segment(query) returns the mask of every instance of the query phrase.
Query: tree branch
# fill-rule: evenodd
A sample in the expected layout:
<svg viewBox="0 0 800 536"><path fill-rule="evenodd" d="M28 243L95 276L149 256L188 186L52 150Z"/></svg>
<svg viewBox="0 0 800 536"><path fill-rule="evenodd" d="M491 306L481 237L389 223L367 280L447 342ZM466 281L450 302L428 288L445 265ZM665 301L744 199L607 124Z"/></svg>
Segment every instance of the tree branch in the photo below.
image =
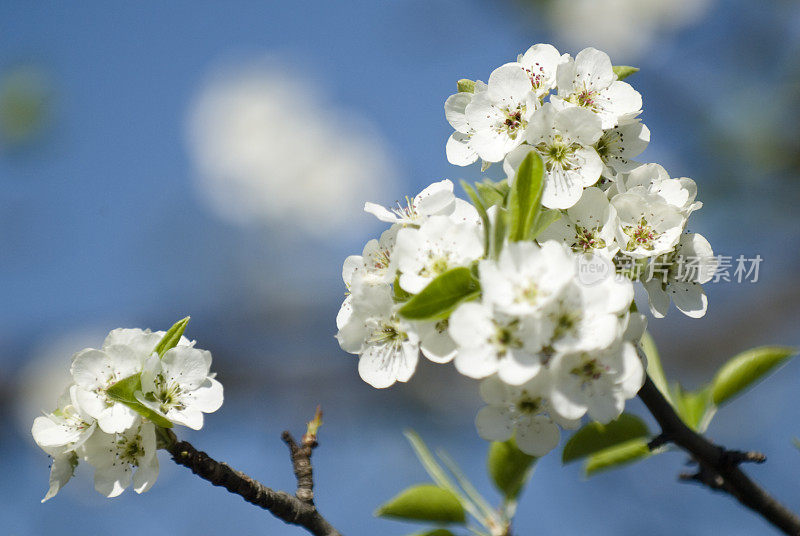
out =
<svg viewBox="0 0 800 536"><path fill-rule="evenodd" d="M699 470L696 474L681 475L681 479L695 481L714 489L730 494L745 506L761 515L765 519L786 534L794 536L800 536L800 518L781 504L766 491L748 477L738 466L744 462L762 463L766 458L759 453L728 450L711 442L688 427L676 413L671 405L647 375L644 385L639 392L639 396L660 426L662 432L650 444L651 449L670 442L688 452L699 465Z"/></svg>
<svg viewBox="0 0 800 536"><path fill-rule="evenodd" d="M307 464L307 475L303 475L303 484L300 483L301 477L298 473L298 463L293 452L292 458L298 480L298 496L292 496L285 492L272 490L259 482L221 462L214 460L204 452L199 451L186 441L178 441L172 430L166 430L162 435L165 448L172 456L175 463L187 467L195 474L215 485L223 487L232 493L239 495L246 501L267 510L282 521L302 527L315 536L342 536L339 532L319 513L313 503L310 456L311 447L294 445L297 449L308 448L308 454L305 458ZM307 490L310 495L305 499L301 499L301 490ZM313 443L316 447L316 437Z"/></svg>

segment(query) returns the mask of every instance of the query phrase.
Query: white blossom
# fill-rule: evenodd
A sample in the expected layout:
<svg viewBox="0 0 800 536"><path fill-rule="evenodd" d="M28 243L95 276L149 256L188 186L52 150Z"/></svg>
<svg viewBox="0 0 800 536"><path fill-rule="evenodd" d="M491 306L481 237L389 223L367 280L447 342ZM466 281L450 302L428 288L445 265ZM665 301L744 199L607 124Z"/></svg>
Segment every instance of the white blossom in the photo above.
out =
<svg viewBox="0 0 800 536"><path fill-rule="evenodd" d="M645 375L644 368L633 345L627 341L599 351L566 353L555 356L551 365L553 384L550 398L552 411L565 419L578 419L588 412L591 418L604 424L616 419L622 413L626 400L635 397L644 382Z"/></svg>
<svg viewBox="0 0 800 536"><path fill-rule="evenodd" d="M413 294L419 293L436 277L453 268L461 266L467 266L484 253L483 239L480 228L476 223L455 223L447 216L431 216L417 228L407 227L398 232L394 255L399 273L399 283L402 289Z"/></svg>
<svg viewBox="0 0 800 536"><path fill-rule="evenodd" d="M673 206L686 217L702 207L702 202L696 201L697 189L696 183L692 179L684 177L674 179L670 178L666 170L658 164L643 164L631 170L617 185L620 192L645 190L649 193L657 195L662 198L664 202Z"/></svg>
<svg viewBox="0 0 800 536"><path fill-rule="evenodd" d="M701 235L694 233L682 234L674 251L669 255L655 259L652 277L646 278L643 284L647 292L651 313L658 319L666 315L671 300L681 312L692 318L699 318L705 315L707 307L707 298L701 285L712 278L717 267L718 262L708 241Z"/></svg>
<svg viewBox="0 0 800 536"><path fill-rule="evenodd" d="M571 207L580 199L583 189L596 183L602 174L603 164L593 145L603 133L596 115L579 108L573 108L558 110L547 102L532 118L525 135L528 145L521 146L508 155L503 165L510 183L513 183L514 175L521 162L531 150L536 150L542 158L544 165L544 188L542 196L542 203L545 207L564 209Z"/></svg>
<svg viewBox="0 0 800 536"><path fill-rule="evenodd" d="M642 100L641 95L628 84L618 80L613 71L611 60L606 53L590 47L584 49L573 58L558 66L557 79L558 95L551 98L551 102L558 108L579 107L597 114L601 120L603 129L609 129L632 120L641 113Z"/></svg>
<svg viewBox="0 0 800 536"><path fill-rule="evenodd" d="M533 379L523 385L515 386L508 385L495 376L487 377L481 384L480 390L481 396L488 405L481 409L476 416L476 427L480 436L488 441L505 441L513 437L520 450L534 456L544 456L558 445L560 434L558 427L553 421L554 416L562 426L572 428L577 425L577 421L561 419L556 415L548 415L551 411L548 401L550 386L552 381L547 372L543 371Z"/></svg>
<svg viewBox="0 0 800 536"><path fill-rule="evenodd" d="M506 383L518 385L534 377L540 371L542 364L538 352L542 345L537 324L532 317L518 317L497 312L489 305L477 302L462 303L451 315L449 322L449 334L456 343L458 350L454 360L455 367L458 372L472 378L483 378L496 373Z"/></svg>
<svg viewBox="0 0 800 536"><path fill-rule="evenodd" d="M616 210L609 202L604 192L594 186L585 189L579 201L565 212L559 219L552 223L539 235L538 240L559 240L576 252L599 254L611 259L619 249L615 239L615 233L618 224Z"/></svg>
<svg viewBox="0 0 800 536"><path fill-rule="evenodd" d="M484 162L499 162L512 150L524 141L524 132L532 115L539 105L539 101L532 89L530 78L520 63L512 62L497 68L490 75L487 89L473 94L472 98L465 108L465 119L472 132L468 145Z"/></svg>
<svg viewBox="0 0 800 536"><path fill-rule="evenodd" d="M210 352L187 346L176 346L165 353L160 359L156 353L146 359L141 376L141 391L137 391L135 395L138 401L172 422L197 430L203 427L203 413L211 413L220 408L223 402L223 387L210 372L211 358Z"/></svg>
<svg viewBox="0 0 800 536"><path fill-rule="evenodd" d="M643 123L636 121L605 130L599 140L595 143L595 147L604 164L603 176L613 180L618 174L629 172L641 164L632 160L645 150L650 140L650 131Z"/></svg>
<svg viewBox="0 0 800 536"><path fill-rule="evenodd" d="M535 44L528 49L525 53L518 56L517 61L522 67L530 79L532 89L536 95L540 100L547 96L552 89L555 88L557 68L560 64L569 60L569 54L561 55L555 47L549 44Z"/></svg>
<svg viewBox="0 0 800 536"><path fill-rule="evenodd" d="M398 204L397 208L389 209L375 203L367 202L364 206L364 210L382 221L395 224L410 225L419 225L431 216L441 215L448 216L455 221L479 221L478 215L474 207L465 201L455 197L453 190L453 183L447 179L432 184L419 193L413 200L406 198L406 206Z"/></svg>
<svg viewBox="0 0 800 536"><path fill-rule="evenodd" d="M356 273L362 274L366 284L388 284L394 281L396 273L396 264L393 253L398 231L403 227L396 223L389 229L381 234L380 238L369 240L364 247L361 255L353 255L346 258L343 265L343 279L348 290L351 286Z"/></svg>
<svg viewBox="0 0 800 536"><path fill-rule="evenodd" d="M402 319L396 312L389 285L359 285L351 296L349 308L336 319L340 326L336 337L342 349L350 353L359 355L358 371L364 381L377 388L389 387L397 381L405 382L413 375L418 361L419 345L419 338L410 323Z"/></svg>
<svg viewBox="0 0 800 536"><path fill-rule="evenodd" d="M122 432L109 434L98 429L85 443L85 460L95 468L95 487L98 492L108 497L118 496L133 482L134 491L142 493L150 489L155 482L160 470L156 453L155 425L138 418L136 422Z"/></svg>
<svg viewBox="0 0 800 536"><path fill-rule="evenodd" d="M685 216L674 205L669 203L660 195L647 191L640 187L614 196L611 200L612 206L616 209L619 222L616 232L616 240L622 252L633 258L654 257L671 251L677 243L683 230L686 220Z"/></svg>

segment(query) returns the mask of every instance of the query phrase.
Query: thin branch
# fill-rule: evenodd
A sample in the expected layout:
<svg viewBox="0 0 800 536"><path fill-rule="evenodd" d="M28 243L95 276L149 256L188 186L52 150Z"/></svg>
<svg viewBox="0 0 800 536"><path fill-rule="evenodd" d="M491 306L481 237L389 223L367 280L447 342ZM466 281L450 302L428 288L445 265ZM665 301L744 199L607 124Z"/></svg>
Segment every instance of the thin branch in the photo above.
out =
<svg viewBox="0 0 800 536"><path fill-rule="evenodd" d="M689 428L676 413L671 405L647 375L643 388L639 392L639 397L645 404L662 429L660 434L651 443L651 449L670 442L690 453L699 466L698 473L681 475L680 479L698 482L712 489L730 494L745 506L761 515L766 520L786 534L794 536L800 536L800 518L781 504L766 491L753 481L738 466L744 462L762 463L766 459L761 453L728 450L709 441L704 437Z"/></svg>
<svg viewBox="0 0 800 536"><path fill-rule="evenodd" d="M171 454L175 463L187 467L195 474L215 485L223 487L232 493L239 495L246 501L267 510L282 521L302 527L315 536L342 536L319 512L313 504L313 495L311 477L310 452L311 446L309 450L307 476L309 499L301 499L301 490L305 489L300 483L300 476L298 475L298 496L293 496L285 492L274 490L221 462L214 460L204 452L199 451L186 441L178 441L171 429L162 434L163 447ZM297 476L297 464L294 453L292 458Z"/></svg>

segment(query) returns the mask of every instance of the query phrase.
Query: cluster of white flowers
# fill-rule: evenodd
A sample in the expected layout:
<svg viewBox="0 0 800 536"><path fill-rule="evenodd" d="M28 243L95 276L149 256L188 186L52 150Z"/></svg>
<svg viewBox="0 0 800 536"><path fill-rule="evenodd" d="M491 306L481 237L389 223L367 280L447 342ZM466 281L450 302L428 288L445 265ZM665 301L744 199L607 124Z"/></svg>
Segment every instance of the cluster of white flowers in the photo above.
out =
<svg viewBox="0 0 800 536"><path fill-rule="evenodd" d="M455 130L445 149L451 163L464 166L482 159L483 169L502 160L506 180L482 183L492 196L473 198L475 206L455 197L451 181L437 182L393 211L368 202L364 210L393 225L376 240L368 242L361 256L347 257L342 275L349 292L336 319L341 348L359 356L359 373L366 382L380 389L411 378L420 354L437 363L453 362L458 373L481 380L481 394L488 405L480 411L475 422L482 438L501 441L514 436L521 450L540 457L559 442L559 427L574 428L585 414L604 424L618 417L645 380L644 367L636 347L647 323L634 305L634 281L641 281L648 293L652 315L663 317L671 300L684 313L695 318L704 315L707 303L701 284L712 277L716 262L708 242L700 234L684 233L689 215L699 208L694 180L670 178L662 166L632 161L647 147L651 133L639 120L642 98L630 85L619 80L606 53L588 47L573 57L541 43L491 73L488 83L460 81L458 93L446 99L445 115ZM508 199L523 162L540 157L542 165L541 210L549 224L529 238L492 244L503 225L499 217L510 210ZM446 298L454 279L444 279L455 269L469 272L474 282L452 308L435 308L428 316L407 309L429 290ZM683 260L693 258L691 268Z"/></svg>
<svg viewBox="0 0 800 536"><path fill-rule="evenodd" d="M52 457L50 488L42 502L53 497L72 477L79 461L83 460L95 468L95 489L109 498L120 494L132 483L137 494L146 491L155 483L159 469L156 455L158 426L178 424L197 430L203 427L203 413L215 412L223 403L223 387L210 372L211 354L207 351L195 348L193 342L182 336L175 346L160 354L155 349L167 333L136 329L116 329L109 333L100 349L86 348L73 356L71 367L72 383L60 398L57 409L33 420L32 435L37 444ZM115 385L125 385L125 390L110 391Z"/></svg>

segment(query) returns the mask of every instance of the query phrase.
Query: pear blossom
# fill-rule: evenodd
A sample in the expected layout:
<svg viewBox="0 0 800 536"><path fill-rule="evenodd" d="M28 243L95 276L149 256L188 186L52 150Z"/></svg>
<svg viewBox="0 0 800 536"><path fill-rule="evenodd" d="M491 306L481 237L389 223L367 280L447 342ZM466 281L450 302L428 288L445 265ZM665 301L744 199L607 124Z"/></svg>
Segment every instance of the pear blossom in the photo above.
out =
<svg viewBox="0 0 800 536"><path fill-rule="evenodd" d="M407 227L398 232L394 255L399 273L399 283L402 289L413 294L420 292L437 276L455 267L467 266L484 254L483 239L479 225L473 223L455 223L447 216L431 216L417 228Z"/></svg>
<svg viewBox="0 0 800 536"><path fill-rule="evenodd" d="M568 54L561 55L555 47L549 44L535 44L528 49L525 53L518 56L517 61L522 67L530 79L532 89L536 95L540 100L547 96L556 84L556 74L558 66L562 63L566 62L569 58Z"/></svg>
<svg viewBox="0 0 800 536"><path fill-rule="evenodd" d="M692 179L684 177L675 179L671 179L665 169L661 165L651 163L638 166L629 172L623 181L619 181L618 187L620 192L645 190L649 193L655 194L662 198L665 202L675 207L686 217L702 207L702 202L696 201L697 189L696 183Z"/></svg>
<svg viewBox="0 0 800 536"><path fill-rule="evenodd" d="M413 374L417 365L419 350L419 338L412 325L403 319L396 313L389 285L360 285L355 293L351 294L349 308L336 320L341 324L336 337L342 349L350 353L359 355L358 371L364 381L376 388L387 388L397 381L407 382Z"/></svg>
<svg viewBox="0 0 800 536"><path fill-rule="evenodd" d="M579 419L587 412L592 419L605 424L617 418L622 413L626 400L635 397L645 380L645 370L633 344L624 342L600 351L566 353L555 356L550 367L553 378L552 389L549 395L552 412L565 419Z"/></svg>
<svg viewBox="0 0 800 536"><path fill-rule="evenodd" d="M539 241L548 240L559 240L576 252L599 254L611 259L620 250L615 240L615 234L617 226L617 218L616 209L610 204L606 195L598 187L589 187L584 190L580 199L575 205L567 209L565 214L545 229L538 237Z"/></svg>
<svg viewBox="0 0 800 536"><path fill-rule="evenodd" d="M470 148L485 162L499 162L512 150L524 141L524 132L532 115L539 105L539 101L532 89L531 80L521 63L512 62L497 68L491 73L486 90L474 93L469 103L465 107L465 119L472 132L468 143Z"/></svg>
<svg viewBox="0 0 800 536"><path fill-rule="evenodd" d="M343 279L347 289L351 287L355 272L362 273L367 284L388 284L394 281L396 273L396 264L394 260L393 252L398 232L403 226L396 224L386 231L382 233L379 239L373 239L367 242L363 249L362 255L353 255L346 258L343 265Z"/></svg>
<svg viewBox="0 0 800 536"><path fill-rule="evenodd" d="M125 404L115 401L108 397L107 390L114 383L140 372L145 361L153 352L156 346L165 334L163 331L155 332L148 330L119 328L110 332L106 338L101 349L86 349L74 355L70 372L77 387L74 397L77 403L87 415L97 420L98 425L105 433L119 433L131 427L137 418L137 413ZM182 336L178 346L190 346L195 344Z"/></svg>
<svg viewBox="0 0 800 536"><path fill-rule="evenodd" d="M420 349L423 355L432 362L439 363L446 363L451 361L457 353L457 348L455 343L449 333L449 319L421 322L416 323L415 327L420 341Z"/></svg>
<svg viewBox="0 0 800 536"><path fill-rule="evenodd" d="M551 381L548 372L544 371L533 379L519 386L508 385L495 376L488 377L481 383L480 390L481 397L488 405L481 409L476 416L476 427L480 436L488 441L505 441L513 437L520 450L532 456L543 456L555 448L558 444L560 437L559 428L553 420L554 416L563 427L574 428L578 423L573 420L562 419L552 413L548 400Z"/></svg>
<svg viewBox="0 0 800 536"><path fill-rule="evenodd" d="M97 427L95 420L83 412L74 400L76 386L73 385L60 397L58 407L54 412L37 417L33 423L31 432L35 442L48 454L52 457L49 489L41 502L45 502L55 496L66 483L71 479L78 464L79 456L77 452L86 441L94 432Z"/></svg>
<svg viewBox="0 0 800 536"><path fill-rule="evenodd" d="M558 110L547 102L533 117L525 134L528 145L522 146L507 156L504 167L511 184L517 168L531 150L536 150L541 156L545 167L542 203L545 207L564 209L571 207L580 199L583 189L596 183L601 176L603 163L593 146L602 134L600 122L593 113L577 108Z"/></svg>
<svg viewBox="0 0 800 536"><path fill-rule="evenodd" d="M98 492L110 498L120 495L132 482L136 493L142 493L150 489L155 482L159 471L159 466L156 454L156 446L155 425L138 418L136 422L122 432L109 434L99 430L85 442L85 460L95 468L95 487Z"/></svg>
<svg viewBox="0 0 800 536"><path fill-rule="evenodd" d="M504 382L515 385L521 384L534 377L541 369L542 363L538 352L542 346L535 319L501 314L485 303L468 302L462 304L451 314L449 322L449 334L455 342L458 350L454 360L455 367L458 372L472 378L483 378L497 373Z"/></svg>
<svg viewBox="0 0 800 536"><path fill-rule="evenodd" d="M517 242L508 244L502 251L498 260L482 260L479 265L479 271L484 303L490 304L498 311L512 315L520 315L533 314L550 300L554 299L575 276L575 258L567 252L563 246L554 241L547 241L540 246L532 242Z"/></svg>
<svg viewBox="0 0 800 536"><path fill-rule="evenodd" d="M223 404L223 387L210 372L211 358L210 352L187 346L177 346L167 351L161 358L156 353L146 359L141 376L141 390L134 393L138 401L172 422L197 430L203 427L203 413L215 412Z"/></svg>
<svg viewBox="0 0 800 536"><path fill-rule="evenodd" d="M487 91L487 84L476 80L473 92L460 92L450 96L445 103L445 117L455 131L446 142L446 155L449 162L454 165L465 166L474 163L478 158L478 154L470 145L471 138L475 131L469 124L466 118L466 108L471 102L475 94Z"/></svg>
<svg viewBox="0 0 800 536"><path fill-rule="evenodd" d="M390 210L380 205L369 202L365 203L364 208L365 212L372 214L381 221L406 225L419 225L430 216L441 215L449 216L455 221L462 221L469 220L478 222L479 218L475 208L465 201L455 197L453 190L453 183L449 180L442 180L427 187L412 199L406 198L406 207L398 203L398 207Z"/></svg>
<svg viewBox="0 0 800 536"><path fill-rule="evenodd" d="M674 251L668 255L655 259L652 277L647 278L643 283L648 295L650 311L658 319L666 315L671 300L681 312L690 317L697 318L704 316L707 308L707 298L701 285L712 278L717 267L718 262L708 241L702 235L694 233L682 234Z"/></svg>
<svg viewBox="0 0 800 536"><path fill-rule="evenodd" d="M642 100L641 95L628 84L617 79L609 56L601 51L590 47L584 49L573 58L558 66L557 77L558 94L551 97L551 102L559 109L578 107L594 112L601 120L603 129L609 129L632 120L641 113Z"/></svg>
<svg viewBox="0 0 800 536"><path fill-rule="evenodd" d="M650 140L650 131L643 123L636 121L620 125L604 131L600 138L595 144L595 148L604 165L603 176L613 180L618 174L628 172L641 164L632 160L645 150Z"/></svg>
<svg viewBox="0 0 800 536"><path fill-rule="evenodd" d="M611 200L612 206L616 209L619 222L615 235L621 251L633 258L653 257L670 252L678 242L686 222L685 216L675 207L658 194L647 191L640 187L614 196Z"/></svg>

